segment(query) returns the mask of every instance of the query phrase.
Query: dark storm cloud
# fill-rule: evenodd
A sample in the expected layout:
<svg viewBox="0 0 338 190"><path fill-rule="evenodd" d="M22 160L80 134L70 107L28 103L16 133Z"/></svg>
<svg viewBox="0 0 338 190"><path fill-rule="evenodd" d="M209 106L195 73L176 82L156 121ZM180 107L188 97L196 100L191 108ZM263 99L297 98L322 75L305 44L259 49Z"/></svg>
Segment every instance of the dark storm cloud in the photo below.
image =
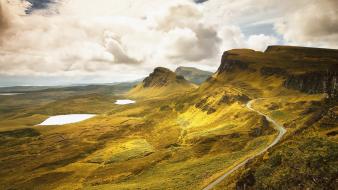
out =
<svg viewBox="0 0 338 190"><path fill-rule="evenodd" d="M195 3L200 4L198 3L203 3L209 0L194 0Z"/></svg>
<svg viewBox="0 0 338 190"><path fill-rule="evenodd" d="M26 11L27 14L29 14L33 12L35 10L39 10L48 8L51 5L49 4L54 4L57 2L54 0L26 0L32 4L30 8L27 10Z"/></svg>

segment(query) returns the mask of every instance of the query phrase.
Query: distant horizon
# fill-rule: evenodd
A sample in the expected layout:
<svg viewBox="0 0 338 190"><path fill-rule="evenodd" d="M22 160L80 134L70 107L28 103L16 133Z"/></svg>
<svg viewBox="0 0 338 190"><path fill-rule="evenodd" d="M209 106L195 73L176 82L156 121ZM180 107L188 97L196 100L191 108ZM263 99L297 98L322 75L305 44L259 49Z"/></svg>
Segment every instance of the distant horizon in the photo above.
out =
<svg viewBox="0 0 338 190"><path fill-rule="evenodd" d="M156 67L165 67L171 69L181 66L195 67L202 70L211 71L217 70L223 52L232 49L252 49L256 51L265 51L268 46L296 46L338 49L337 19L338 2L331 0L316 1L316 0L273 1L259 0L255 1L239 0L235 1L227 0L159 0L155 1L143 0L100 0L96 1L88 0L57 1L47 0L0 0L0 48L0 86L30 85L60 85L78 83L105 83L135 80L146 76Z"/></svg>
<svg viewBox="0 0 338 190"><path fill-rule="evenodd" d="M119 81L90 81L84 82L86 81L80 82L82 81L76 82L60 82L56 83L42 82L42 84L38 84L32 83L28 84L24 84L20 82L12 82L15 84L11 84L5 85L7 84L1 84L1 80L0 83L0 88L13 87L23 87L27 86L38 87L50 87L67 86L71 86L92 85L100 85L109 84L124 83L133 82L137 81L142 80L151 73L154 68L159 67L164 67L162 66L155 66L155 67L142 77L140 77L136 79L127 79ZM270 47L279 47L277 46L286 47L302 47L306 48L323 49L338 50L338 49L330 48L324 48L311 46L307 46L287 45L279 45L275 44L277 45L271 45L267 46L265 50L264 50L260 52L264 52ZM174 69L170 69L173 71L180 67L189 67L198 69L204 71L215 73L217 70L219 65L214 69L213 70L200 68L193 65L179 65ZM224 51L224 52L235 49L251 49L249 48L232 48L234 49L229 49ZM20 76L23 77L30 77L28 76ZM1 79L1 75L0 73L0 77ZM13 77L16 78L17 76ZM221 57L218 58L221 59ZM53 76L50 77L53 78ZM37 82L39 81L34 81Z"/></svg>
<svg viewBox="0 0 338 190"><path fill-rule="evenodd" d="M146 76L138 78L138 79L128 79L121 81L105 81L89 82L91 81L85 82L79 82L73 83L69 82L51 83L45 82L47 83L41 84L33 84L35 83L27 84L21 84L19 83L11 85L6 85L0 84L0 88L13 87L23 87L27 86L40 87L48 87L67 86L74 86L79 85L77 86L86 85L100 85L109 84L124 83L140 81L144 79L147 75ZM217 69L213 71L199 68L191 66L178 66L176 69L180 67L189 67L198 69L204 71L211 72L213 73L217 71ZM151 72L151 71L147 74L149 75ZM156 68L155 66L154 69ZM1 80L0 82L1 84Z"/></svg>

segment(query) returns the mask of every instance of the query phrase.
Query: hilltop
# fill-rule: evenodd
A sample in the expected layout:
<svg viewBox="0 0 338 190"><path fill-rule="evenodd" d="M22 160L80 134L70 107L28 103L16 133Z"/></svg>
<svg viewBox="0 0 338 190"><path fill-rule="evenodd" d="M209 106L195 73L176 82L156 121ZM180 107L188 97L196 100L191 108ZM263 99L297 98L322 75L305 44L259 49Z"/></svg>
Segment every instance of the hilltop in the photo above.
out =
<svg viewBox="0 0 338 190"><path fill-rule="evenodd" d="M131 97L151 97L165 95L171 95L190 91L195 88L196 88L195 85L186 80L183 76L177 75L175 73L168 69L163 67L158 67L154 69L154 71L139 84L129 91L128 94Z"/></svg>
<svg viewBox="0 0 338 190"><path fill-rule="evenodd" d="M247 88L255 88L257 93L256 96L273 95L278 95L274 93L286 92L286 89L297 90L303 92L312 94L325 93L331 97L337 97L337 86L338 64L338 50L315 48L311 48L287 46L269 46L265 52L259 52L247 49L237 49L224 52L220 66L216 74L216 79L219 81L224 81L228 83L235 83L241 81L248 85ZM263 91L259 92L260 89L266 89L267 91Z"/></svg>
<svg viewBox="0 0 338 190"><path fill-rule="evenodd" d="M210 77L211 77L213 73L208 71L204 71L193 67L178 67L175 71L176 74L182 76L187 80L198 85L204 82Z"/></svg>

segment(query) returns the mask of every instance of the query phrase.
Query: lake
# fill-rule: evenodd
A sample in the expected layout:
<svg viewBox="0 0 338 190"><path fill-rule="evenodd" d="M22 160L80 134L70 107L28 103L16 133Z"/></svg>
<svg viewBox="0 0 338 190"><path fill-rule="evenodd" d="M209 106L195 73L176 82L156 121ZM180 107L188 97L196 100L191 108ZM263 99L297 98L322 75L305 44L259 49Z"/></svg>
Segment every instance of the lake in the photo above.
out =
<svg viewBox="0 0 338 190"><path fill-rule="evenodd" d="M0 93L0 96L11 96L23 94L24 93Z"/></svg>
<svg viewBox="0 0 338 190"><path fill-rule="evenodd" d="M52 116L50 117L40 124L37 125L41 126L58 125L62 125L74 123L80 122L91 118L97 115L93 114L70 114L68 115L64 115Z"/></svg>
<svg viewBox="0 0 338 190"><path fill-rule="evenodd" d="M116 100L115 104L120 105L122 105L133 104L137 102L132 100L126 99L122 100Z"/></svg>

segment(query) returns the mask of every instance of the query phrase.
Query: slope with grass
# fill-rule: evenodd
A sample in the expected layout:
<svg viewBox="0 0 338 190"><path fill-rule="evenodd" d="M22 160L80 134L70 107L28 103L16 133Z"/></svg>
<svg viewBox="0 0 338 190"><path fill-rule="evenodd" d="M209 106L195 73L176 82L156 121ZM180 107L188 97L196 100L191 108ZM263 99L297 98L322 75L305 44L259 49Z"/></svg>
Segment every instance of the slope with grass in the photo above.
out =
<svg viewBox="0 0 338 190"><path fill-rule="evenodd" d="M337 64L335 50L319 50L317 55L313 49L289 47L274 47L266 52L256 52L252 50L232 50L225 53L217 73L197 88L189 82L164 68L158 68L147 78L123 96L110 91L91 89L89 93L80 91L43 91L35 92L35 97L25 94L1 99L0 144L0 189L188 189L202 189L233 168L250 158L254 158L219 183L214 189L319 189L335 187L335 178L337 171L337 109L335 69ZM34 126L52 114L79 112L87 112L88 110L99 115L86 121L62 126ZM252 108L269 117L287 129L287 132L280 141L261 156L255 157L272 144L279 135L267 118L247 108L247 103L255 98ZM116 98L123 99L137 99L136 104L124 105L113 104ZM309 73L317 78L321 84L312 82L312 77L308 77Z"/></svg>
<svg viewBox="0 0 338 190"><path fill-rule="evenodd" d="M214 188L220 183L227 177L242 167L251 160L265 153L270 148L274 146L279 142L286 132L285 128L277 123L277 122L270 117L259 111L255 110L252 106L252 104L257 100L250 100L246 105L246 107L250 110L255 112L264 117L268 121L274 125L275 129L276 130L277 130L279 134L278 135L271 144L261 151L251 157L248 158L242 162L232 168L224 174L211 183L202 190L210 190Z"/></svg>
<svg viewBox="0 0 338 190"><path fill-rule="evenodd" d="M198 85L204 82L210 77L211 77L213 73L208 71L204 71L193 67L181 67L183 66L179 67L175 70L176 75L182 76L187 80L193 83Z"/></svg>
<svg viewBox="0 0 338 190"><path fill-rule="evenodd" d="M269 47L265 53L248 50L233 50L224 53L221 66L213 79L215 83L223 83L236 88L254 98L264 98L256 101L253 108L269 116L285 127L288 131L280 143L270 149L265 153L248 162L245 166L240 168L227 177L213 189L334 189L337 185L337 151L338 143L336 134L337 128L337 85L338 51L335 50L283 46Z"/></svg>
<svg viewBox="0 0 338 190"><path fill-rule="evenodd" d="M183 93L188 92L193 90L197 87L188 81L183 77L178 75L166 68L160 67L154 69L154 70L148 77L143 80L143 82L134 87L129 93L128 91L128 96L135 98L149 98L159 96L159 97L163 96L167 96L179 93Z"/></svg>

